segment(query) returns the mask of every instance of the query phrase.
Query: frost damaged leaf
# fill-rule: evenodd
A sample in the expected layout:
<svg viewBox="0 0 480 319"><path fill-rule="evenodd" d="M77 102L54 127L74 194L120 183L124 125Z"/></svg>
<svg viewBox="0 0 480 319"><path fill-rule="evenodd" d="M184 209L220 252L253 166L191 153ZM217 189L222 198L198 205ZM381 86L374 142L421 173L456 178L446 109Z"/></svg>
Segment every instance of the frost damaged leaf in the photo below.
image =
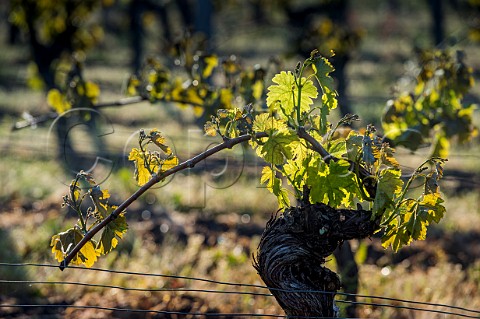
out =
<svg viewBox="0 0 480 319"><path fill-rule="evenodd" d="M117 246L119 238L120 240L126 232L128 228L124 212L122 212L113 220L104 227L100 240L96 246L97 253L104 255L108 253ZM107 190L102 190L98 187L95 187L89 192L95 207L94 215L99 222L110 216L118 207L110 204L108 202L110 195Z"/></svg>
<svg viewBox="0 0 480 319"><path fill-rule="evenodd" d="M119 216L112 221L108 224L107 224L102 233L101 238L96 247L97 253L104 255L108 253L118 245L119 239L122 239L124 235L127 231L128 227L124 213L120 213ZM109 206L109 211L114 211L118 206Z"/></svg>
<svg viewBox="0 0 480 319"><path fill-rule="evenodd" d="M148 182L151 178L153 173L157 172L159 168L159 163L153 159L149 151L143 152L136 148L133 148L130 153L128 159L134 162L135 166L135 178L139 186L142 186Z"/></svg>
<svg viewBox="0 0 480 319"><path fill-rule="evenodd" d="M55 256L55 259L61 262L65 259L66 255L81 241L84 236L80 230L76 227L74 227L53 236L51 240L50 246L52 247L52 252ZM72 264L78 265L83 264L90 269L97 260L98 254L95 249L96 243L92 240L87 242L73 258L71 261Z"/></svg>
<svg viewBox="0 0 480 319"><path fill-rule="evenodd" d="M161 148L164 153L168 155L170 155L172 152L171 148L167 145L165 144L166 140L161 134L161 132L156 129L152 129L149 134L151 141L160 148Z"/></svg>
<svg viewBox="0 0 480 319"><path fill-rule="evenodd" d="M177 157L175 156L173 156L161 161L161 168L160 172L164 172L178 165L179 161Z"/></svg>
<svg viewBox="0 0 480 319"><path fill-rule="evenodd" d="M211 136L216 136L217 134L217 128L215 124L210 121L207 121L204 126L204 130L206 135Z"/></svg>

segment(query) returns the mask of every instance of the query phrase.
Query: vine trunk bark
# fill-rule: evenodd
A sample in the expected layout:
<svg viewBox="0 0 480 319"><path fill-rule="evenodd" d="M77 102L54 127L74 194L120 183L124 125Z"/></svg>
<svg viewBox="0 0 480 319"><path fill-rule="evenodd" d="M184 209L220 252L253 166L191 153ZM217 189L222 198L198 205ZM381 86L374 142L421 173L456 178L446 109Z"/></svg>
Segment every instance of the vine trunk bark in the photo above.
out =
<svg viewBox="0 0 480 319"><path fill-rule="evenodd" d="M346 240L369 237L378 229L379 221L372 218L372 212L360 209L356 210L335 209L323 204L310 204L302 206L288 208L280 215L273 216L268 222L258 247L257 254L254 260L254 265L260 276L285 312L290 318L311 316L316 317L338 317L338 310L334 301L336 292L342 287L340 280L337 274L324 266L325 260L338 247Z"/></svg>

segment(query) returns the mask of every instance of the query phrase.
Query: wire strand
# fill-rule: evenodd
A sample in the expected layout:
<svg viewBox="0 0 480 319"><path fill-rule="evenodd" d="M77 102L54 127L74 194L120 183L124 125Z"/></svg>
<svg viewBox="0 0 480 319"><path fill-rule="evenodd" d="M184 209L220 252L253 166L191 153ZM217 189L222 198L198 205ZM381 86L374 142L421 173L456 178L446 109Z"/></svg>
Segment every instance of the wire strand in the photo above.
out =
<svg viewBox="0 0 480 319"><path fill-rule="evenodd" d="M175 315L187 315L211 317L259 317L282 318L287 318L287 316L286 315L270 314L246 313L217 313L195 312L188 312L174 311L160 310L140 309L124 308L84 305L86 306L78 305L47 304L41 305L43 304L0 304L0 308L6 308L10 307L15 308L34 308L38 307L49 308L65 308L88 309L92 309L110 311L119 311L137 313L151 313ZM361 318L331 317L305 316L290 316L288 318L309 319L359 319Z"/></svg>
<svg viewBox="0 0 480 319"><path fill-rule="evenodd" d="M62 281L46 281L24 280L6 280L0 279L0 283L26 284L31 285L69 285L82 286L94 288L103 288L116 289L128 291L147 292L172 292L176 291L181 292L199 292L206 293L229 294L248 295L263 296L272 297L273 295L269 293L263 293L243 291L234 291L222 290L206 289L184 288L140 288L120 286L115 285L97 284L86 283L82 282Z"/></svg>
<svg viewBox="0 0 480 319"><path fill-rule="evenodd" d="M26 284L33 285L31 284L68 285L86 286L88 287L103 288L118 289L127 291L148 292L194 292L209 293L226 294L249 295L272 297L272 294L251 292L215 290L203 289L179 288L136 288L120 286L99 284L94 284L78 282L58 281L40 281L24 280L26 281L18 280L0 280L0 283L9 283ZM455 312L430 309L399 305L395 305L383 303L364 302L358 301L336 300L337 303L343 303L365 305L377 307L385 307L399 309L403 309L433 313L452 315L469 318L478 318L478 316L467 315ZM357 297L372 298L372 296L353 294L349 294ZM421 303L419 302L415 302L411 301L411 303ZM294 291L298 293L302 291Z"/></svg>
<svg viewBox="0 0 480 319"><path fill-rule="evenodd" d="M213 280L203 278L161 274L114 270L99 268L87 268L76 266L69 266L70 269L95 271L126 275L143 276L157 277L177 279L197 281L229 286L242 287L247 287L261 289L267 289L274 291L301 293L312 293L333 294L341 296L353 296L368 299L377 299L381 300L428 306L448 308L476 314L480 314L480 310L474 310L463 307L445 304L416 301L397 298L341 292L337 292L317 290L288 290L273 288L261 285L236 283ZM265 296L270 297L274 295L267 293L245 292L235 292L229 291L225 292L221 290L211 290L182 288L174 289L167 291L192 291L214 293L243 294ZM349 301L338 299L335 302L344 303L360 303L364 305L389 307L422 311L430 311L429 309L406 306L399 306L388 304L384 304L365 302ZM6 263L0 262L0 266L15 267L22 267L26 266L50 268L58 268L58 265L35 263ZM95 284L82 283L78 283L79 285L90 286L90 285L99 287L141 291L154 291L149 289L135 288ZM480 316L473 316L452 312L443 311L442 314L456 315L471 318L477 318ZM54 283L45 281L44 282L38 281L38 283ZM432 312L438 312L441 310L432 310ZM78 284L73 282L69 282L69 284ZM162 291L160 287L156 291ZM37 281L30 281L31 284Z"/></svg>

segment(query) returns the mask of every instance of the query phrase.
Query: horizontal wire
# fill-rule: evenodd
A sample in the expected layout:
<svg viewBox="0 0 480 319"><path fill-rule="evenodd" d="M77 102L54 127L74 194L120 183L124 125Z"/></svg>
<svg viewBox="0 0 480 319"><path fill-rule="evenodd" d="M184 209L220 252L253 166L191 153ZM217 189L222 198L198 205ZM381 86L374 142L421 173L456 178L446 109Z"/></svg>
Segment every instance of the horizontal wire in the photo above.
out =
<svg viewBox="0 0 480 319"><path fill-rule="evenodd" d="M87 268L76 266L70 266L67 268L104 272L118 274L123 274L141 276L161 277L166 278L190 280L217 284L222 285L241 287L248 287L262 289L268 289L271 291L275 291L291 293L311 293L334 294L342 296L353 296L361 298L366 298L383 300L428 306L449 308L471 313L480 314L480 310L474 310L463 307L438 303L434 303L417 301L388 297L341 292L337 292L316 290L289 290L274 288L270 288L266 286L259 285L225 282L202 278L159 274L112 270L100 268ZM45 267L58 268L59 265L31 263L0 263L0 266L10 266L8 267L24 266ZM386 307L400 307L396 305L362 302L363 305L370 305L374 306L378 305L382 305ZM272 296L274 295L249 292L227 292L229 293L248 294L264 296ZM469 317L474 318L478 318L478 316L470 316L452 312L442 312L442 313ZM402 307L409 307L407 309L422 311L430 311L429 309L403 306ZM344 303L351 303L354 301L347 301L339 299L335 302ZM210 290L211 293L222 293L222 290ZM141 291L140 288L127 288L125 289ZM431 310L434 312L441 311L439 310ZM199 293L202 290L198 289ZM174 289L181 291L180 289ZM144 289L146 291L150 290ZM91 284L83 284L87 285Z"/></svg>
<svg viewBox="0 0 480 319"><path fill-rule="evenodd" d="M187 315L211 317L219 317L223 316L228 317L263 317L284 318L288 317L286 315L268 314L246 313L216 313L194 312L166 311L158 310L138 309L124 308L84 305L86 306L79 305L45 304L46 305L38 304L0 304L0 308L35 308L39 307L48 308L66 308L87 309L91 309L111 311L136 312L139 313L151 313L175 315ZM288 318L309 319L359 319L361 318L331 317L307 316L289 316Z"/></svg>
<svg viewBox="0 0 480 319"><path fill-rule="evenodd" d="M37 284L64 285L71 285L84 286L98 288L104 288L117 289L129 291L148 292L193 292L227 294L250 295L272 297L272 294L251 292L224 291L222 290L195 289L185 288L134 288L121 286L97 284L92 284L79 282L57 281L39 281L5 280L0 280L0 283L13 283L30 284L28 285ZM406 306L394 305L382 303L364 302L359 301L337 300L335 301L339 303L344 303L365 305L379 307L386 307L398 309L405 309L409 310L429 312L459 316L469 318L477 318L479 317L453 312ZM372 296L353 294L348 295L359 297L368 298L372 298ZM316 291L307 291L311 293ZM421 303L419 302L410 302L413 303ZM294 291L297 293L302 291Z"/></svg>
<svg viewBox="0 0 480 319"><path fill-rule="evenodd" d="M480 318L478 317L480 316L463 314L454 312L446 311L432 309L428 309L415 307L399 305L395 305L382 303L364 302L358 301L350 301L344 300L343 303L365 305L377 307L385 307L397 309L403 309L417 311L421 311L431 313L435 313L449 315L453 315L461 317L470 318ZM340 300L336 300L336 302L340 302Z"/></svg>
<svg viewBox="0 0 480 319"><path fill-rule="evenodd" d="M95 284L81 282L63 281L45 281L23 280L6 280L0 279L0 283L26 284L31 285L37 284L42 285L68 285L83 286L95 288L106 288L123 290L127 291L150 292L172 292L176 291L181 292L199 292L206 293L229 294L247 295L264 296L270 297L274 295L268 293L263 293L243 291L229 291L221 290L205 289L183 288L139 288L120 286L115 285Z"/></svg>
<svg viewBox="0 0 480 319"><path fill-rule="evenodd" d="M135 272L129 271L113 270L93 267L89 268L82 267L69 265L67 269L83 270L103 272L126 275L157 277L188 280L204 282L222 285L241 287L247 287L263 289L268 289L268 287L266 286L251 284L236 283L219 281L209 279L194 277L161 274L149 273ZM59 265L50 264L32 263L8 263L0 262L0 266L14 267L29 266L36 267L55 268L59 268Z"/></svg>

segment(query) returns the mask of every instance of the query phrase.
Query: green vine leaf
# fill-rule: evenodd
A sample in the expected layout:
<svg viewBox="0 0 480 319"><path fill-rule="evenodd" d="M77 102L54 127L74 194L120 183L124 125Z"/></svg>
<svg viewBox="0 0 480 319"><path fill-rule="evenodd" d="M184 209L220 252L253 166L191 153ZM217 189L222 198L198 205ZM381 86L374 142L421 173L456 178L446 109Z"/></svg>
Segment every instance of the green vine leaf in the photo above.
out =
<svg viewBox="0 0 480 319"><path fill-rule="evenodd" d="M355 176L350 170L350 164L346 161L342 160L336 161L331 161L327 164L319 159L315 159L307 168L307 178L306 182L310 189L310 197L312 202L321 202L333 207L338 207L342 205L346 207L352 207L354 198L362 198Z"/></svg>
<svg viewBox="0 0 480 319"><path fill-rule="evenodd" d="M282 182L276 175L275 171L269 166L265 166L262 170L261 183L266 185L267 189L277 197L279 208L284 208L290 206L290 201L288 195L288 193L286 189L282 187Z"/></svg>
<svg viewBox="0 0 480 319"><path fill-rule="evenodd" d="M300 81L302 90L301 88L300 106L297 105L298 93L295 77L291 71L287 72L283 71L273 77L272 82L276 83L276 84L269 86L267 96L267 105L271 108L269 109L281 110L284 117L288 117L292 115L295 107L299 107L302 114L309 111L314 99L318 96L317 88L314 86L312 81L302 77Z"/></svg>
<svg viewBox="0 0 480 319"><path fill-rule="evenodd" d="M270 135L271 135L276 131L282 131L287 130L287 126L285 122L286 121L275 119L274 117L267 113L263 113L258 115L257 115L254 120L252 128L254 132L265 132Z"/></svg>
<svg viewBox="0 0 480 319"><path fill-rule="evenodd" d="M280 132L272 134L265 143L257 148L257 154L268 162L275 165L279 165L283 163L287 159L291 159L293 155L293 146L291 142L298 141L298 137L296 135L289 132Z"/></svg>
<svg viewBox="0 0 480 319"><path fill-rule="evenodd" d="M250 140L250 143L256 151L257 155L264 159L266 161L275 165L279 165L284 163L284 161L292 158L297 145L298 145L299 139L295 132L289 129L283 120L278 120L266 113L264 113L256 116L252 126L253 132L264 132L268 134L268 137L262 138L258 140Z"/></svg>
<svg viewBox="0 0 480 319"><path fill-rule="evenodd" d="M403 93L395 99L388 102L382 123L385 134L397 145L401 145L413 151L417 150L421 144L427 142L431 144L431 156L436 156L446 158L449 152L451 139L456 137L456 141L461 143L469 141L478 134L478 129L474 124L472 112L475 106L471 104L464 103L464 96L473 85L473 70L465 65L463 54L459 51L454 55L447 51L420 51L419 58L420 71L416 79L415 88L412 92Z"/></svg>
<svg viewBox="0 0 480 319"><path fill-rule="evenodd" d="M376 194L373 205L373 214L376 215L383 214L387 208L393 209L394 205L395 205L394 198L402 193L404 183L401 179L401 171L393 169L387 169L382 171L381 171L377 184L377 189Z"/></svg>
<svg viewBox="0 0 480 319"><path fill-rule="evenodd" d="M321 86L328 89L329 92L335 92L334 85L334 81L330 74L335 70L331 63L324 57L319 57L314 60L312 67L316 77Z"/></svg>

